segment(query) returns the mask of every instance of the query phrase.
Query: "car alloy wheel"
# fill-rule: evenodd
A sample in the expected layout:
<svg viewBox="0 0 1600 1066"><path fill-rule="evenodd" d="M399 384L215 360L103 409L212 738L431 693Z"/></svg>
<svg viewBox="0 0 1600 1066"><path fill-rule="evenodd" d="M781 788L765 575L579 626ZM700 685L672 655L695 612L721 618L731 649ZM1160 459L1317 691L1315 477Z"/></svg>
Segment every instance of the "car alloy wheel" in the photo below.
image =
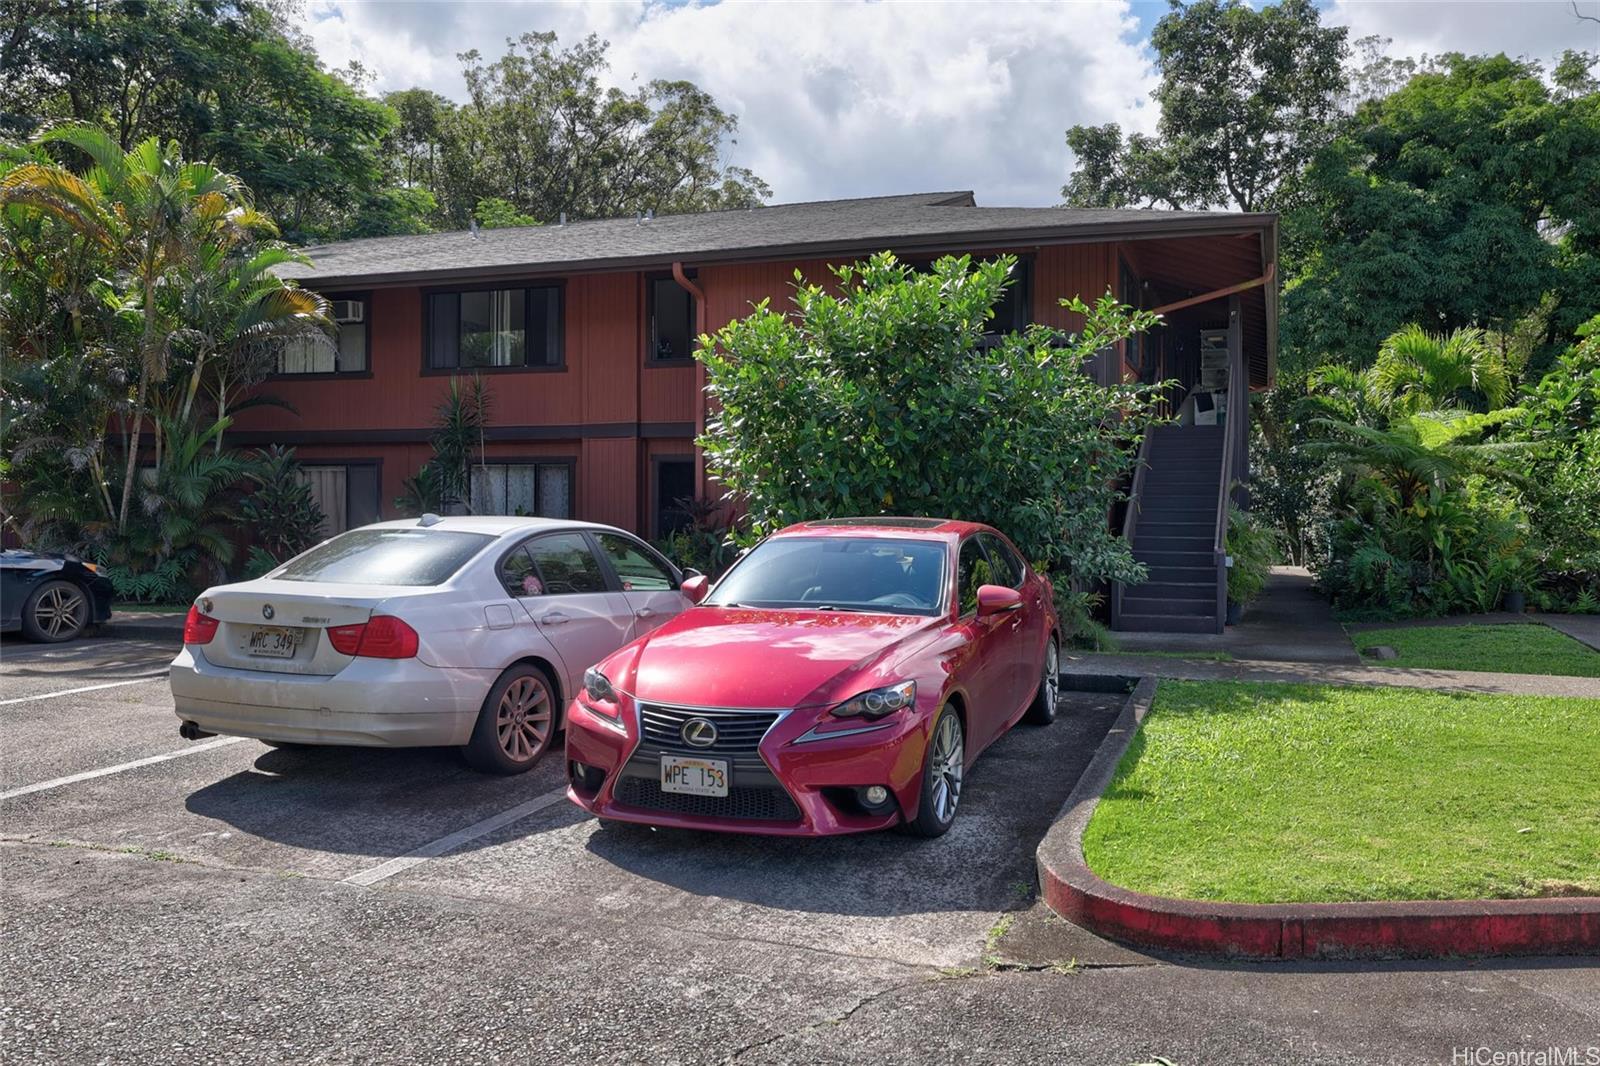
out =
<svg viewBox="0 0 1600 1066"><path fill-rule="evenodd" d="M88 623L88 599L77 586L67 581L52 581L44 586L37 594L30 611L31 621L30 634L39 639L55 642L72 639L81 633Z"/></svg>
<svg viewBox="0 0 1600 1066"><path fill-rule="evenodd" d="M547 746L553 725L552 703L549 691L541 679L534 676L523 676L514 680L502 696L497 709L496 728L501 750L513 761L519 763L531 761L541 755Z"/></svg>
<svg viewBox="0 0 1600 1066"><path fill-rule="evenodd" d="M1058 643L1052 634L1046 642L1039 682L1032 701L1025 713L1023 720L1032 725L1043 726L1051 724L1056 718L1060 687Z"/></svg>
<svg viewBox="0 0 1600 1066"><path fill-rule="evenodd" d="M964 766L964 744L960 723L954 714L942 718L934 739L930 772L935 775L931 798L938 821L947 824L954 818L960 799Z"/></svg>

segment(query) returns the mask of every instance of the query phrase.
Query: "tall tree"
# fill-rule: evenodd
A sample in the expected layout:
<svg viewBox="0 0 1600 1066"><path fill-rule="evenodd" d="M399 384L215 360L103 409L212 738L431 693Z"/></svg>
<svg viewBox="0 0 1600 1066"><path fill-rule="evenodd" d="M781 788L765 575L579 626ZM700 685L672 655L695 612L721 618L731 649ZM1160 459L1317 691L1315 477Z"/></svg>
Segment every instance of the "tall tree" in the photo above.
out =
<svg viewBox="0 0 1600 1066"><path fill-rule="evenodd" d="M389 109L322 67L309 43L290 26L281 0L12 0L0 5L0 135L25 139L44 127L66 122L97 125L107 130L124 151L151 137L175 142L186 158L208 158L255 189L258 206L273 217L288 237L301 239L339 234L383 188L380 143L396 120Z"/></svg>
<svg viewBox="0 0 1600 1066"><path fill-rule="evenodd" d="M758 205L771 194L766 184L747 170L723 164L722 146L733 141L738 121L692 82L653 80L631 92L604 85L608 44L592 35L565 49L553 33L528 33L510 42L503 57L488 63L476 50L461 55L469 101L458 107L415 89L386 98L402 113L402 125L391 139L391 168L428 187L447 223L463 226L480 200L501 199L517 212L544 221L614 217L640 211L671 213Z"/></svg>
<svg viewBox="0 0 1600 1066"><path fill-rule="evenodd" d="M1239 0L1201 0L1187 5L1170 0L1171 8L1151 34L1161 80L1153 95L1161 110L1157 137L1123 137L1118 126L1073 127L1066 136L1079 164L1062 191L1069 205L1090 207L1148 204L1188 208L1229 206L1252 212L1270 207L1284 179L1298 171L1330 134L1330 124L1349 80L1342 63L1348 52L1345 27L1322 27L1316 6L1308 0L1285 0L1256 9Z"/></svg>
<svg viewBox="0 0 1600 1066"><path fill-rule="evenodd" d="M1323 149L1296 183L1284 221L1284 260L1288 267L1283 343L1285 366L1333 361L1361 367L1371 361L1383 338L1410 321L1444 332L1476 325L1510 333L1524 316L1542 308L1546 344L1531 369L1542 369L1556 343L1600 309L1600 94L1552 92L1537 64L1500 57L1446 55L1393 94L1360 105L1343 133Z"/></svg>

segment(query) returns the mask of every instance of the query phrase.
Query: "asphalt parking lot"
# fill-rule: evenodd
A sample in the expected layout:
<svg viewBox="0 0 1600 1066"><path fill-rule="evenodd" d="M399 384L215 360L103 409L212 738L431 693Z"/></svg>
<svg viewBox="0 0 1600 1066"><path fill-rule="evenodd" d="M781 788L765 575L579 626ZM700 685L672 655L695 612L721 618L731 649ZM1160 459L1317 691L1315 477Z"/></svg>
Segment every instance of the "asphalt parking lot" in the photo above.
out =
<svg viewBox="0 0 1600 1066"><path fill-rule="evenodd" d="M1595 960L1557 959L1481 963L1230 965L1138 955L1066 925L1034 904L1033 848L1115 715L1120 697L1074 695L1050 729L1018 728L978 763L953 832L932 843L889 834L806 842L601 826L562 799L559 759L516 779L489 778L467 770L453 751L277 750L249 740L180 741L164 677L169 645L111 638L63 648L0 643L0 1061L21 1063L400 1062L999 1062L1146 1063L1451 1062L1454 1051L1600 1047L1600 971Z"/></svg>

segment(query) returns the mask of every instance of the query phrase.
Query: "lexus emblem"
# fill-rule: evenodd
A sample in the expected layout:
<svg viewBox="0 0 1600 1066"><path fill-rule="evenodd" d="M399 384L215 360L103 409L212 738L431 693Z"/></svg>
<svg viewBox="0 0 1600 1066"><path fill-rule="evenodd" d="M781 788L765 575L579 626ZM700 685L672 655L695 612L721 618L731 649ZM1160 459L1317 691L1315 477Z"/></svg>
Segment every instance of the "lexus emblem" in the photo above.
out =
<svg viewBox="0 0 1600 1066"><path fill-rule="evenodd" d="M275 611L271 604L264 604L262 608L262 614L265 619L269 620L273 619L275 615Z"/></svg>
<svg viewBox="0 0 1600 1066"><path fill-rule="evenodd" d="M703 718L692 718L684 723L679 733L686 744L699 748L708 748L714 745L718 736L718 730L712 722Z"/></svg>

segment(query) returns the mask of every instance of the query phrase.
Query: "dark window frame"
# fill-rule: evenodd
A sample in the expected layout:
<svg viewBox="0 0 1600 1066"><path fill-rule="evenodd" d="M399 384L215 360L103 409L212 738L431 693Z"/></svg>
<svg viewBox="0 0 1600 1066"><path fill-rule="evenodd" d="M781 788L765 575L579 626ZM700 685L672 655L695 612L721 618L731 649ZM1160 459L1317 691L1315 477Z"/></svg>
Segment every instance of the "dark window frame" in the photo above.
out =
<svg viewBox="0 0 1600 1066"><path fill-rule="evenodd" d="M376 493L374 522L384 521L383 506L383 458L365 458L347 459L343 458L301 457L297 456L297 465L301 467L346 467L345 505L347 517L352 509L351 485L347 469L351 467L364 467L373 468ZM345 530L329 533L329 537L337 536L352 529L360 528L360 525L351 525Z"/></svg>
<svg viewBox="0 0 1600 1066"><path fill-rule="evenodd" d="M266 377L265 381L303 381L361 379L373 378L372 313L373 302L371 290L319 293L331 303L336 300L360 300L364 305L363 320L365 355L365 369L357 371L308 372L303 373L277 371L276 355L274 363L275 370Z"/></svg>
<svg viewBox="0 0 1600 1066"><path fill-rule="evenodd" d="M569 369L566 357L567 278L535 278L531 279L509 279L504 281L427 287L420 289L422 319L421 328L421 374L425 377L471 374L564 373ZM459 360L454 367L436 367L432 365L433 323L433 298L437 296L515 290L524 290L523 326L525 338L532 338L533 300L529 294L534 290L555 289L557 314L555 346L557 361L550 364L511 366L461 366Z"/></svg>
<svg viewBox="0 0 1600 1066"><path fill-rule="evenodd" d="M991 260L1002 255L1011 255L1015 260L1012 283L1004 292L1016 294L1021 321L1013 324L1002 323L997 317L986 323L983 333L986 348L996 342L1001 335L1013 332L1022 332L1036 322L1033 305L1034 291L1034 278L1037 255L1031 251L1010 251L1003 250L985 254L972 253L974 262ZM918 273L927 273L941 256L902 258L902 262Z"/></svg>
<svg viewBox="0 0 1600 1066"><path fill-rule="evenodd" d="M696 457L694 453L659 453L650 456L650 481L648 486L649 518L652 538L659 539L666 535L661 526L660 520L665 504L671 503L660 498L660 467L666 463L685 462L691 467L691 482L694 476ZM693 493L693 485L691 484L691 496Z"/></svg>
<svg viewBox="0 0 1600 1066"><path fill-rule="evenodd" d="M694 294L679 284L672 272L657 272L643 273L643 361L646 368L665 368L691 366L695 363L692 352L693 345L697 335L695 328L698 318L698 301ZM688 338L691 351L683 356L664 359L656 357L655 302L656 283L670 280L687 299L689 304L688 321ZM697 276L697 270L685 270L685 276L693 281Z"/></svg>
<svg viewBox="0 0 1600 1066"><path fill-rule="evenodd" d="M471 467L489 466L556 465L565 466L568 471L568 518L556 520L570 520L577 510L577 457L569 455L548 456L528 455L505 456L495 455L489 457L483 462L474 462ZM529 515L528 518L543 518L551 516ZM536 473L535 497L539 491ZM517 517L515 516L496 516L500 517ZM468 488L470 496L470 482Z"/></svg>

